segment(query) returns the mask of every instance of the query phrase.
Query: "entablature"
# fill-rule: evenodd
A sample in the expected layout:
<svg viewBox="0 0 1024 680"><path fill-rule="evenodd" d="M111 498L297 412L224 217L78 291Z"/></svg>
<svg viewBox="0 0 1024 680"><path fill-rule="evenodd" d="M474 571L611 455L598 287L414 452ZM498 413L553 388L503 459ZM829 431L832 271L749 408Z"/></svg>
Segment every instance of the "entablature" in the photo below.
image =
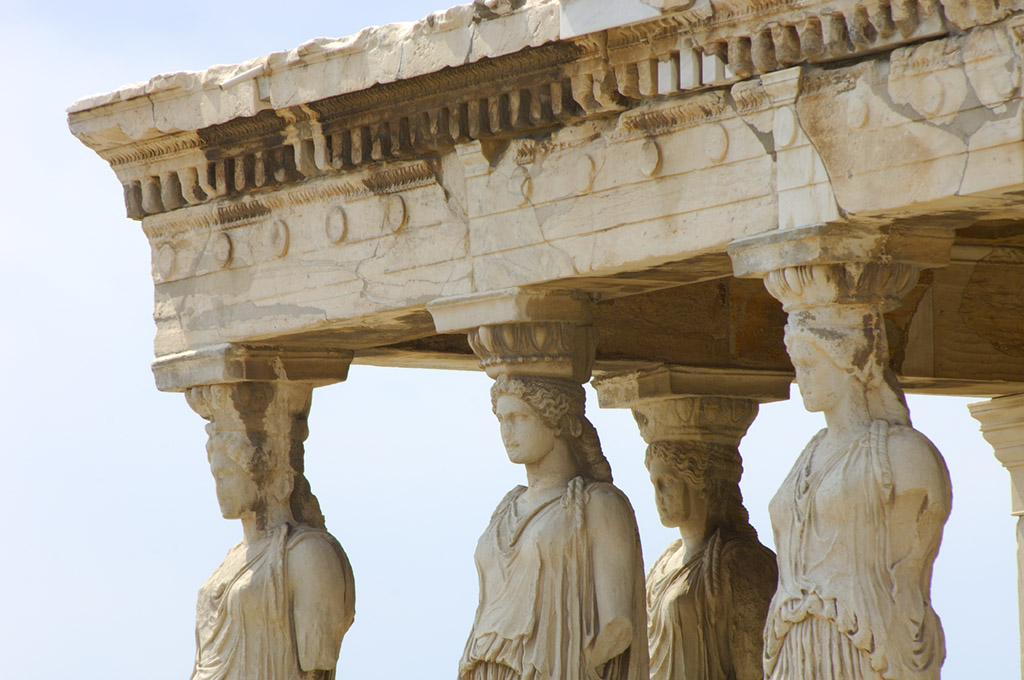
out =
<svg viewBox="0 0 1024 680"><path fill-rule="evenodd" d="M439 334L426 307L436 300L513 288L575 290L594 299L600 342L596 365L599 372L653 362L787 372L777 306L755 283L734 281L727 247L741 238L826 224L842 229L928 228L977 234L996 224L1010 233L1024 223L1024 132L1020 87L1024 4L953 1L721 3L673 4L657 17L580 36L559 35L557 2L536 0L498 10L464 5L413 24L368 29L353 38L312 43L239 66L164 77L71 107L71 130L110 162L124 187L128 216L140 220L152 247L158 360L221 346L315 346L317 337L363 361L409 365L464 364L469 354ZM942 315L924 320L916 307L904 311L903 343L892 346L908 387L987 394L1024 381L1024 367L977 382L960 357L962 323ZM652 300L721 300L735 294L753 301L752 321L669 347L687 328L668 324L661 347L636 345L637 311ZM977 274L1015 262L1016 245L987 245L957 236L955 247L976 259L948 266L911 299L947 312L966 291L979 296L1003 283ZM971 350L1000 353L1003 345L986 339ZM974 320L980 337L999 324ZM953 329L949 347L940 348L943 329ZM733 342L723 354L712 345Z"/></svg>

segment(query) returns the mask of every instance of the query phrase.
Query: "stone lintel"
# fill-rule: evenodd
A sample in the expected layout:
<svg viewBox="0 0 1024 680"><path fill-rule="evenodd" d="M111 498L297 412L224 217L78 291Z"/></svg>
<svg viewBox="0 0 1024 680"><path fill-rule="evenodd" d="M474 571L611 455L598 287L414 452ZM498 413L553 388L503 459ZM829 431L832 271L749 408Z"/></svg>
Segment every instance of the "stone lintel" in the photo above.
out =
<svg viewBox="0 0 1024 680"><path fill-rule="evenodd" d="M631 408L642 437L649 444L656 442L706 442L738 447L739 443L756 416L759 403L788 398L791 375L780 372L767 372L763 375L751 376L735 370L718 370L664 365L602 376L593 382L599 398L599 406L607 408Z"/></svg>
<svg viewBox="0 0 1024 680"><path fill-rule="evenodd" d="M486 325L537 322L565 322L588 325L592 322L589 301L585 295L570 290L532 290L517 288L511 288L498 291L447 298L428 303L427 309L433 317L436 330L440 333L467 331Z"/></svg>
<svg viewBox="0 0 1024 680"><path fill-rule="evenodd" d="M793 374L780 371L758 371L693 367L662 364L637 370L602 375L591 381L598 394L599 404L602 408L633 408L647 403L683 397L718 396L747 399L760 403L788 399Z"/></svg>
<svg viewBox="0 0 1024 680"><path fill-rule="evenodd" d="M949 229L904 229L895 227L879 230L869 228L826 224L787 230L778 230L750 238L737 240L728 246L728 251L732 259L735 277L764 278L769 272L788 267L807 265L859 263L899 263L921 268L943 267L949 264L954 232Z"/></svg>
<svg viewBox="0 0 1024 680"><path fill-rule="evenodd" d="M179 353L158 358L152 366L158 389L171 392L182 392L194 386L244 382L279 381L302 382L316 387L346 380L353 353L347 350L285 350L280 348L260 347L227 344L204 349Z"/></svg>
<svg viewBox="0 0 1024 680"><path fill-rule="evenodd" d="M983 436L992 445L996 457L1011 475L1011 515L1024 517L1024 394L1017 394L990 399L986 401L968 404L971 415L980 423Z"/></svg>

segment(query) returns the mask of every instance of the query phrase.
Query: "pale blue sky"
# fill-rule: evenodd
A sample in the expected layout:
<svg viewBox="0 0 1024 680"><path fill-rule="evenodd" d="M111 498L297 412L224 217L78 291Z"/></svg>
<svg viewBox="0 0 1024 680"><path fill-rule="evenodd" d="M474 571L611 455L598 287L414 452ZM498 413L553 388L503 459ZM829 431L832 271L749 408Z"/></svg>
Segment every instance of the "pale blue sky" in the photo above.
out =
<svg viewBox="0 0 1024 680"><path fill-rule="evenodd" d="M441 6L438 1L245 3L180 2L7 3L0 21L4 60L2 123L8 137L0 167L0 287L9 297L0 326L0 352L5 359L0 414L0 515L6 520L0 557L0 678L187 680L192 666L195 592L240 535L239 524L220 519L205 455L203 423L179 395L157 393L149 368L154 330L148 245L138 224L125 218L121 189L107 165L68 133L64 108L80 97L165 72L236 62L296 45L312 37L349 35L366 25L416 19ZM357 619L342 648L339 679L453 678L477 601L472 549L494 506L524 475L506 460L489 406L488 380L481 374L356 367L346 383L315 392L307 452L307 473L332 528L353 561L357 583ZM960 399L912 398L914 423L944 451L954 483L954 507L935 572L934 602L947 634L946 678L1014 677L1018 666L1014 521L1009 516L1008 480ZM744 496L763 541L771 544L766 504L803 445L823 422L794 400L765 407L744 443ZM600 411L591 392L590 410L619 484L635 505L648 565L674 535L658 524L642 462L644 446L627 411Z"/></svg>

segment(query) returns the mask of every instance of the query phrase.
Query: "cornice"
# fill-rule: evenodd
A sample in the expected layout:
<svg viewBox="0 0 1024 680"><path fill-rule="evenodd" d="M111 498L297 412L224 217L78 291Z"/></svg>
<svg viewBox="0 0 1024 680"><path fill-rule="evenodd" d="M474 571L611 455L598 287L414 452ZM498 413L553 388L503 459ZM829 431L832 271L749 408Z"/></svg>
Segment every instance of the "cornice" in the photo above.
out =
<svg viewBox="0 0 1024 680"><path fill-rule="evenodd" d="M496 137L523 139L582 119L621 113L623 134L650 134L715 118L725 111L720 95L679 98L678 94L726 85L802 63L816 64L866 57L909 43L945 34L950 29L936 0L860 3L855 0L831 2L713 0L703 13L675 12L640 23L567 40L556 40L545 27L514 51L510 47L450 64L438 61L436 70L306 101L292 98L290 105L276 107L269 70L320 63L341 67L335 60L400 46L381 38L402 35L436 47L435 33L483 30L487 21L525 21L528 16L548 21L554 0L536 0L500 17L468 19L464 8L436 14L423 27L381 32L375 42L362 33L352 39L309 42L284 58L277 54L232 70L163 76L140 88L124 88L121 100L99 100L72 107L72 130L111 163L124 187L128 216L136 219L274 189L401 160L424 159L451 150L456 144ZM194 130L176 130L173 124L146 127L136 98L145 96L183 110L196 94L213 87L236 94L235 111L245 113L250 98L260 103L252 113ZM734 106L743 112L763 109L763 96L756 86L733 88ZM808 91L830 83L828 74L806 84ZM893 68L927 69L928 64L893 64ZM118 111L131 118L121 126ZM337 83L320 89L346 89Z"/></svg>

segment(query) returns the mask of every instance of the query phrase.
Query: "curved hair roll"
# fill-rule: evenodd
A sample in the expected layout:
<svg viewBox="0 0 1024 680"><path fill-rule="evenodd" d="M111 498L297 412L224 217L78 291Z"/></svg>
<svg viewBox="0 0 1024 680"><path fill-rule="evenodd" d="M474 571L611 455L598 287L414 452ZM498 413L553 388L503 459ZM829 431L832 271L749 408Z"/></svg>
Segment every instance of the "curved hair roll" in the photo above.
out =
<svg viewBox="0 0 1024 680"><path fill-rule="evenodd" d="M602 451L597 431L585 415L585 393L583 387L571 380L529 376L511 376L504 373L496 379L491 389L492 408L496 413L498 397L505 395L516 397L531 407L545 424L565 440L583 478L590 481L612 482L611 468Z"/></svg>

